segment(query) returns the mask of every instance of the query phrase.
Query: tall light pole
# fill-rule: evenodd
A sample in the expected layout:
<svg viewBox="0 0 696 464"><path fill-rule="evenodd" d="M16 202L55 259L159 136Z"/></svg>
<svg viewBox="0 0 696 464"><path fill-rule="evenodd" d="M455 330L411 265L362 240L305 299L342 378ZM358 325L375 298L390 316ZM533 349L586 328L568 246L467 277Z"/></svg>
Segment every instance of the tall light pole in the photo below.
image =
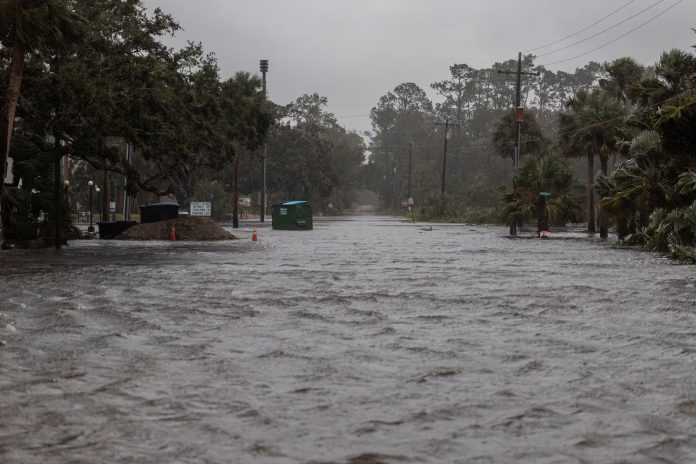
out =
<svg viewBox="0 0 696 464"><path fill-rule="evenodd" d="M91 180L88 181L89 191L89 211L90 215L89 217L90 221L88 229L88 232L92 233L94 232L93 221L93 190L94 182Z"/></svg>
<svg viewBox="0 0 696 464"><path fill-rule="evenodd" d="M266 167L267 149L267 145L264 141L262 157L262 184L260 212L260 222L265 222L266 209ZM262 88L265 100L267 97L266 75L268 71L268 60L263 58L260 62L260 70L262 74Z"/></svg>

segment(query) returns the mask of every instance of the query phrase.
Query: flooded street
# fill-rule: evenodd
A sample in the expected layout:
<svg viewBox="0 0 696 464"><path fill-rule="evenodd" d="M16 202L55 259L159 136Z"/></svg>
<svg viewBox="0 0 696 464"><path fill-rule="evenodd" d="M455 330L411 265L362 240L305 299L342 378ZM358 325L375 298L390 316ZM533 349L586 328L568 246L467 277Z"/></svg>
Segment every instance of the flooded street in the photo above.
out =
<svg viewBox="0 0 696 464"><path fill-rule="evenodd" d="M65 250L4 251L0 255L0 348L0 463L126 462L367 464L424 463L692 462L696 453L696 268L672 264L660 255L621 249L580 235L557 235L551 240L509 240L503 227L433 225L431 230L390 217L359 216L317 221L312 232L285 232L259 228L259 243L250 242L251 230L242 228L239 241L214 243L73 241Z"/></svg>

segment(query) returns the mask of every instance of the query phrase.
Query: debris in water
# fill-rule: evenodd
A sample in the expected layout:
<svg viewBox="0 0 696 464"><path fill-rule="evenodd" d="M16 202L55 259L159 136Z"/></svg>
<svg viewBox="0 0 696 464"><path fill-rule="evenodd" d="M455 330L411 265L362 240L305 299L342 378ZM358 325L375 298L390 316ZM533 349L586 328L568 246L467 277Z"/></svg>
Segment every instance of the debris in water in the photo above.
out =
<svg viewBox="0 0 696 464"><path fill-rule="evenodd" d="M424 374L415 377L411 379L411 382L420 383L427 382L428 378L439 377L443 377L455 375L459 374L459 370L455 368L436 368Z"/></svg>

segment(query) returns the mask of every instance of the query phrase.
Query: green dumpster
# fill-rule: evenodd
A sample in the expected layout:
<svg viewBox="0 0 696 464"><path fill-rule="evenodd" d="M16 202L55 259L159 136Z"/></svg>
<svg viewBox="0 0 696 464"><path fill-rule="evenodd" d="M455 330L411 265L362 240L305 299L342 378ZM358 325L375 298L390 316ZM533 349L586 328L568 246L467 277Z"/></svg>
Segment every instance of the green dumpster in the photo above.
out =
<svg viewBox="0 0 696 464"><path fill-rule="evenodd" d="M272 228L280 230L313 230L313 225L311 205L306 201L290 201L280 204L272 205Z"/></svg>

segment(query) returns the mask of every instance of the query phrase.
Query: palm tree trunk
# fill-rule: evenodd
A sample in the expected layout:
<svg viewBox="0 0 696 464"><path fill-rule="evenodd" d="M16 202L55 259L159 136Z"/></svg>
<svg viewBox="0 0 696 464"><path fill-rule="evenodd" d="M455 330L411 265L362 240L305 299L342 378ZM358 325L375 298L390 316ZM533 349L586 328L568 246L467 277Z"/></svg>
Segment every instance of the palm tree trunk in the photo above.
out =
<svg viewBox="0 0 696 464"><path fill-rule="evenodd" d="M599 226L600 230L600 238L608 238L608 221L605 213L602 211L600 215L600 222ZM604 176L607 176L608 170L608 156L602 155L600 157L601 169Z"/></svg>
<svg viewBox="0 0 696 464"><path fill-rule="evenodd" d="M594 155L590 154L588 157L588 162L587 183L586 187L587 191L587 226L588 224L587 232L593 234L596 232L595 221L595 209L593 185L594 181Z"/></svg>
<svg viewBox="0 0 696 464"><path fill-rule="evenodd" d="M6 101L0 118L2 118L2 125L0 125L0 222L2 217L2 208L4 193L4 182L7 160L9 156L16 109L18 102L22 78L26 46L20 40L15 40L15 46L13 47L11 60L9 68L9 82ZM0 224L0 240L2 240L2 224Z"/></svg>

